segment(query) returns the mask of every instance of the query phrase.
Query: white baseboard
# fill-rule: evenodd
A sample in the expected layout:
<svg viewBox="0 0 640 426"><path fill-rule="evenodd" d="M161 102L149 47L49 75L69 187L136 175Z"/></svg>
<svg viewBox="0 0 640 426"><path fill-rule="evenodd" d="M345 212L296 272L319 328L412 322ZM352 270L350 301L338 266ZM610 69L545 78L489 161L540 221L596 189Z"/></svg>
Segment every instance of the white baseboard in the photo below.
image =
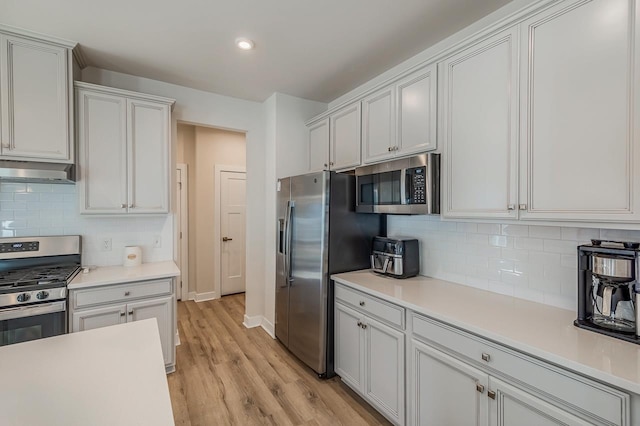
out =
<svg viewBox="0 0 640 426"><path fill-rule="evenodd" d="M206 292L204 293L197 293L195 296L194 300L197 302L201 302L216 299L217 297L216 292Z"/></svg>
<svg viewBox="0 0 640 426"><path fill-rule="evenodd" d="M250 316L244 315L244 320L243 325L247 328L253 328L258 327L262 325L263 317L260 315L254 316Z"/></svg>
<svg viewBox="0 0 640 426"><path fill-rule="evenodd" d="M274 325L269 321L265 318L264 317L262 319L261 326L274 340L275 338Z"/></svg>
<svg viewBox="0 0 640 426"><path fill-rule="evenodd" d="M196 298L196 292L189 292L188 295L188 300L195 300Z"/></svg>

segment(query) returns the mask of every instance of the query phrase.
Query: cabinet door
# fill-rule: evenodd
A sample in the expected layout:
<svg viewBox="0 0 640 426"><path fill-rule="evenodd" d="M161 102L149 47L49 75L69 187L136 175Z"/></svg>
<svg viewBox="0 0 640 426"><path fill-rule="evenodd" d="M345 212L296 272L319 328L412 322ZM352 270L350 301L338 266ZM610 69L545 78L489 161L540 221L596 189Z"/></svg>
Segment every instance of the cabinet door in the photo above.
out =
<svg viewBox="0 0 640 426"><path fill-rule="evenodd" d="M397 108L397 140L398 154L402 155L433 150L437 148L436 130L437 92L436 65L433 64L408 76L396 84Z"/></svg>
<svg viewBox="0 0 640 426"><path fill-rule="evenodd" d="M324 170L328 170L329 164L329 119L327 118L317 123L314 124L309 127L309 133L308 150L309 172L316 172Z"/></svg>
<svg viewBox="0 0 640 426"><path fill-rule="evenodd" d="M337 112L330 117L330 168L334 170L352 168L361 165L361 111L360 102L356 103Z"/></svg>
<svg viewBox="0 0 640 426"><path fill-rule="evenodd" d="M548 403L522 390L495 378L490 377L490 390L495 393L495 399L490 399L490 426L496 426L585 426L591 424L558 407Z"/></svg>
<svg viewBox="0 0 640 426"><path fill-rule="evenodd" d="M169 209L169 155L170 111L168 105L145 101L128 99L127 103L128 119L127 123L129 178L128 192L129 196L128 213L167 213Z"/></svg>
<svg viewBox="0 0 640 426"><path fill-rule="evenodd" d="M522 23L521 146L521 219L616 221L636 221L640 219L640 157L638 128L640 111L640 67L634 65L634 57L640 57L640 38L637 31L634 39L635 0L594 0L587 2L564 2Z"/></svg>
<svg viewBox="0 0 640 426"><path fill-rule="evenodd" d="M82 90L76 90L77 118L78 123L79 157L78 163L80 212L101 214L108 213L125 213L128 201L127 192L126 99L122 97Z"/></svg>
<svg viewBox="0 0 640 426"><path fill-rule="evenodd" d="M72 139L73 119L71 115L73 110L70 88L69 52L66 48L45 43L9 36L1 35L0 40L2 45L0 51L0 70L1 84L0 88L2 117L2 135L1 156L7 159L44 161L68 163L73 163Z"/></svg>
<svg viewBox="0 0 640 426"><path fill-rule="evenodd" d="M365 332L365 395L380 411L399 424L404 424L405 388L404 372L405 356L405 344L404 333L396 330L366 317L364 326Z"/></svg>
<svg viewBox="0 0 640 426"><path fill-rule="evenodd" d="M396 142L395 111L395 91L394 86L389 86L369 96L362 101L362 129L363 159L364 163L374 162L395 156Z"/></svg>
<svg viewBox="0 0 640 426"><path fill-rule="evenodd" d="M409 405L411 412L410 424L439 426L446 425L465 425L486 426L488 422L488 402L487 391L489 378L487 374L471 366L420 342L412 340L411 349L411 364L408 369L408 376L411 381L409 389Z"/></svg>
<svg viewBox="0 0 640 426"><path fill-rule="evenodd" d="M172 313L173 297L158 298L126 304L128 321L136 321L153 318L157 320L160 337L165 364L173 364L175 347L174 344L174 333Z"/></svg>
<svg viewBox="0 0 640 426"><path fill-rule="evenodd" d="M364 364L362 359L364 351L364 337L360 326L361 320L361 314L339 303L335 303L335 371L341 377L343 381L356 390L361 392L363 388Z"/></svg>
<svg viewBox="0 0 640 426"><path fill-rule="evenodd" d="M444 150L443 175L443 217L517 218L517 156L518 118L517 114L518 100L518 52L517 33L515 28L496 35L456 54L441 63L441 77L443 82L442 123L442 135Z"/></svg>
<svg viewBox="0 0 640 426"><path fill-rule="evenodd" d="M127 321L126 314L126 305L122 304L105 307L101 307L72 313L72 327L71 332L76 332L89 330L124 323Z"/></svg>

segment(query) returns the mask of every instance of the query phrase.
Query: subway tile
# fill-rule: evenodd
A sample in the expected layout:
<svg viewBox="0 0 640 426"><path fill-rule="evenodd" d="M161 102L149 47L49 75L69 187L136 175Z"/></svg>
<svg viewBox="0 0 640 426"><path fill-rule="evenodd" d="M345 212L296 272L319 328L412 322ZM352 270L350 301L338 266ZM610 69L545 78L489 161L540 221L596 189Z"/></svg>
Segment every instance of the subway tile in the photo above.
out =
<svg viewBox="0 0 640 426"><path fill-rule="evenodd" d="M26 192L22 193L15 193L14 196L14 200L17 201L22 201L26 202L35 201L40 201L40 194L38 193L31 193Z"/></svg>
<svg viewBox="0 0 640 426"><path fill-rule="evenodd" d="M458 232L471 233L477 233L478 225L475 223L457 223L457 230Z"/></svg>
<svg viewBox="0 0 640 426"><path fill-rule="evenodd" d="M509 248L513 248L515 239L516 238L502 235L489 235L489 245L494 247Z"/></svg>
<svg viewBox="0 0 640 426"><path fill-rule="evenodd" d="M489 286L489 280L485 278L481 278L473 276L467 276L466 285L476 288L484 290L488 290Z"/></svg>
<svg viewBox="0 0 640 426"><path fill-rule="evenodd" d="M528 278L526 274L517 273L513 272L501 271L501 281L506 284L510 284L516 286L527 286Z"/></svg>
<svg viewBox="0 0 640 426"><path fill-rule="evenodd" d="M518 261L522 261L524 262L528 261L529 255L529 251L525 250L505 249L501 249L501 254L502 258L510 260Z"/></svg>
<svg viewBox="0 0 640 426"><path fill-rule="evenodd" d="M489 245L489 239L488 235L483 234L479 234L467 233L466 236L466 240L468 243L482 245Z"/></svg>
<svg viewBox="0 0 640 426"><path fill-rule="evenodd" d="M27 228L27 220L25 219L16 219L12 220L3 220L1 223L2 229L14 229Z"/></svg>
<svg viewBox="0 0 640 426"><path fill-rule="evenodd" d="M544 251L563 254L573 254L577 255L577 246L576 242L568 240L544 240Z"/></svg>
<svg viewBox="0 0 640 426"><path fill-rule="evenodd" d="M52 193L41 193L40 195L39 193L40 201L45 202L49 202L53 203L55 202L60 203L64 201L64 194Z"/></svg>
<svg viewBox="0 0 640 426"><path fill-rule="evenodd" d="M536 302L540 303L544 303L544 293L538 290L533 289L524 287L515 287L513 296L514 297Z"/></svg>
<svg viewBox="0 0 640 426"><path fill-rule="evenodd" d="M556 253L551 253L535 251L531 251L529 254L529 263L537 265L560 265L561 261L561 255Z"/></svg>
<svg viewBox="0 0 640 426"><path fill-rule="evenodd" d="M565 267L576 268L578 263L577 260L577 255L561 255L561 266Z"/></svg>
<svg viewBox="0 0 640 426"><path fill-rule="evenodd" d="M605 240L633 241L640 241L640 231L632 230L620 230L604 229L600 229L600 237Z"/></svg>
<svg viewBox="0 0 640 426"><path fill-rule="evenodd" d="M529 236L531 237L547 239L561 239L561 228L553 226L529 226Z"/></svg>
<svg viewBox="0 0 640 426"><path fill-rule="evenodd" d="M10 193L26 192L27 190L27 185L23 183L7 183L3 182L1 183L0 184L0 191L3 192L12 192Z"/></svg>
<svg viewBox="0 0 640 426"><path fill-rule="evenodd" d="M535 250L539 250L539 251L543 250L543 242L544 240L536 238L519 237L515 239L515 249Z"/></svg>
<svg viewBox="0 0 640 426"><path fill-rule="evenodd" d="M592 239L600 239L600 229L579 228L567 227L561 227L561 235L563 240L584 241L588 241Z"/></svg>
<svg viewBox="0 0 640 426"><path fill-rule="evenodd" d="M0 192L0 201L14 201L14 195L16 195L12 192Z"/></svg>
<svg viewBox="0 0 640 426"><path fill-rule="evenodd" d="M515 262L511 260L503 259L489 259L488 265L491 270L500 271L504 271L513 272L515 267Z"/></svg>
<svg viewBox="0 0 640 426"><path fill-rule="evenodd" d="M474 255L467 255L466 258L466 264L472 267L482 267L487 268L489 264L489 259L486 257Z"/></svg>
<svg viewBox="0 0 640 426"><path fill-rule="evenodd" d="M563 309L569 310L576 311L577 307L576 300L572 299L572 298L561 295L556 294L544 293L543 298L543 303L547 305L552 306Z"/></svg>
<svg viewBox="0 0 640 426"><path fill-rule="evenodd" d="M477 226L477 231L478 233L487 234L499 234L501 233L501 229L500 224L493 224L479 223Z"/></svg>
<svg viewBox="0 0 640 426"><path fill-rule="evenodd" d="M52 191L52 184L27 184L27 192L33 192L37 193L50 192Z"/></svg>
<svg viewBox="0 0 640 426"><path fill-rule="evenodd" d="M0 204L0 209L3 210L26 210L27 208L27 202L21 201L1 201Z"/></svg>
<svg viewBox="0 0 640 426"><path fill-rule="evenodd" d="M519 225L503 224L501 228L501 234L506 235L520 237L525 237L529 235L529 226L523 225Z"/></svg>
<svg viewBox="0 0 640 426"><path fill-rule="evenodd" d="M51 190L51 192L58 193L64 193L68 194L77 192L76 185L74 184L55 184L57 185L52 185Z"/></svg>
<svg viewBox="0 0 640 426"><path fill-rule="evenodd" d="M514 264L514 272L516 273L525 274L529 274L530 270L530 265L529 263L516 261Z"/></svg>
<svg viewBox="0 0 640 426"><path fill-rule="evenodd" d="M16 213L12 210L0 210L0 220L13 220L14 218L14 213Z"/></svg>

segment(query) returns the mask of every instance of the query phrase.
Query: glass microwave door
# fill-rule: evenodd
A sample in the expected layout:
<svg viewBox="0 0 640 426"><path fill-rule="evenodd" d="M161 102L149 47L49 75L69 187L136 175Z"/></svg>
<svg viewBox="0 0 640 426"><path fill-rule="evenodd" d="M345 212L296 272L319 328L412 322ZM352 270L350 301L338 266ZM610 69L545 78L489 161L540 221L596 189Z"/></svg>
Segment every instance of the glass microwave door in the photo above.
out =
<svg viewBox="0 0 640 426"><path fill-rule="evenodd" d="M376 185L375 181L377 176L377 175L367 175L358 177L359 193L359 200L358 204L365 206L372 206L378 203L376 201L377 196Z"/></svg>
<svg viewBox="0 0 640 426"><path fill-rule="evenodd" d="M399 170L376 174L378 180L377 184L378 190L378 205L398 205L402 204L401 189L401 171Z"/></svg>

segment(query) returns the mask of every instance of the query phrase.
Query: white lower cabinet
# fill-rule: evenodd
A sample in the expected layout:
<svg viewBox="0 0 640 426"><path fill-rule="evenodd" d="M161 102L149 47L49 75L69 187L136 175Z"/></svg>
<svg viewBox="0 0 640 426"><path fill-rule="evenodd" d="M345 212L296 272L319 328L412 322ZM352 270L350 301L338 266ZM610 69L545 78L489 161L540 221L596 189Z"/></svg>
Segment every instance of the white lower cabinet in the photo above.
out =
<svg viewBox="0 0 640 426"><path fill-rule="evenodd" d="M412 313L411 318L412 338L407 376L411 379L408 392L409 420L411 425L479 425L502 426L586 425L631 425L630 414L630 396L625 393L514 351L434 320Z"/></svg>
<svg viewBox="0 0 640 426"><path fill-rule="evenodd" d="M405 380L404 372L405 350L405 335L402 330L398 330L379 321L338 301L335 306L335 370L345 383L358 393L377 410L395 424L404 424ZM369 304L364 301L362 305L364 312Z"/></svg>
<svg viewBox="0 0 640 426"><path fill-rule="evenodd" d="M173 371L175 364L175 337L176 331L174 286L172 278L165 279L110 285L74 290L70 291L70 332L76 332L141 320L153 318L157 321L165 364L166 371Z"/></svg>
<svg viewBox="0 0 640 426"><path fill-rule="evenodd" d="M409 368L410 391L411 401L410 423L418 425L468 425L487 426L488 420L486 394L479 392L488 389L489 375L440 351L413 339Z"/></svg>

